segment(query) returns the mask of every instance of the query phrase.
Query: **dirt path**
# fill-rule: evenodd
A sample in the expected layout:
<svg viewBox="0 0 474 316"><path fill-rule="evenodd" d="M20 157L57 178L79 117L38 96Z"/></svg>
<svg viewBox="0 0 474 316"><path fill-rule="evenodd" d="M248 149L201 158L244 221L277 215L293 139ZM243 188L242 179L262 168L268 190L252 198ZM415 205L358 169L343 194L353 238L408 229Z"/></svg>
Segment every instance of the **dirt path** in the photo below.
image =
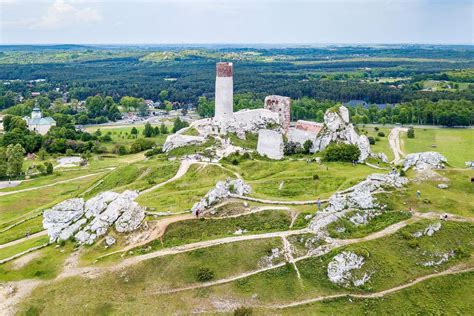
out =
<svg viewBox="0 0 474 316"><path fill-rule="evenodd" d="M45 230L37 233L33 234L28 237L24 237L10 242L8 243L2 244L0 245L0 249L6 248L20 243L34 238L47 235L47 231Z"/></svg>
<svg viewBox="0 0 474 316"><path fill-rule="evenodd" d="M4 196L19 193L31 191L40 189L54 186L67 183L86 178L94 176L104 173L108 171L103 171L99 172L85 175L70 179L59 181L53 183L40 186L36 187L27 188L13 191L4 192L0 192L0 196Z"/></svg>
<svg viewBox="0 0 474 316"><path fill-rule="evenodd" d="M185 175L191 166L192 165L197 163L204 164L206 164L195 160L182 160L181 163L177 172L173 177L167 180L140 192L139 195L145 194L152 191L157 189L169 183L177 180Z"/></svg>
<svg viewBox="0 0 474 316"><path fill-rule="evenodd" d="M96 259L100 259L114 254L120 253L124 253L131 249L142 246L154 240L161 238L165 232L167 227L172 223L187 220L194 218L192 214L188 213L180 215L164 218L156 221L151 228L150 231L146 231L141 234L146 233L145 238L136 238L141 241L134 243L132 243L121 249L117 251L106 254L107 255L100 256Z"/></svg>
<svg viewBox="0 0 474 316"><path fill-rule="evenodd" d="M305 305L321 301L334 299L343 297L364 298L376 298L383 297L389 294L408 288L426 280L442 276L467 272L474 271L474 267L467 267L463 264L461 264L450 268L441 272L436 273L423 276L415 279L407 283L400 285L396 287L385 290L379 292L367 294L340 294L324 296L321 296L310 299L295 302L284 304L278 304L259 306L262 307L276 309L282 309L304 305Z"/></svg>
<svg viewBox="0 0 474 316"><path fill-rule="evenodd" d="M405 153L401 150L399 133L402 131L406 132L407 130L406 128L394 127L390 132L389 137L388 135L389 144L391 148L394 155L394 159L391 163L398 164L405 155Z"/></svg>

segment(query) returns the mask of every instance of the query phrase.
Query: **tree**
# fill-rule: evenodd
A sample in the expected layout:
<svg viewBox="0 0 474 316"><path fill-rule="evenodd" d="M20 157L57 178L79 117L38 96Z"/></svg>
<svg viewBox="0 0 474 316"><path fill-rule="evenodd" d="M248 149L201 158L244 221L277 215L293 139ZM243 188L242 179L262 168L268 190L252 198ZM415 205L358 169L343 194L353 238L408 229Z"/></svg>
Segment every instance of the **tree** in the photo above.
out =
<svg viewBox="0 0 474 316"><path fill-rule="evenodd" d="M138 115L142 117L144 117L148 115L147 107L146 104L143 103L138 106Z"/></svg>
<svg viewBox="0 0 474 316"><path fill-rule="evenodd" d="M54 169L52 163L50 162L45 162L44 165L46 169L46 174L48 175L52 174Z"/></svg>
<svg viewBox="0 0 474 316"><path fill-rule="evenodd" d="M168 90L161 90L159 94L159 97L161 101L165 101L168 98L169 94Z"/></svg>
<svg viewBox="0 0 474 316"><path fill-rule="evenodd" d="M165 106L165 110L168 114L172 109L173 111L173 106L171 102L167 101L164 102Z"/></svg>
<svg viewBox="0 0 474 316"><path fill-rule="evenodd" d="M7 175L7 163L6 148L4 147L0 147L0 178L5 178Z"/></svg>
<svg viewBox="0 0 474 316"><path fill-rule="evenodd" d="M168 130L165 124L163 122L160 127L160 133L163 134L168 134Z"/></svg>
<svg viewBox="0 0 474 316"><path fill-rule="evenodd" d="M137 135L138 133L138 129L137 131L136 127L132 127L130 134L133 135Z"/></svg>
<svg viewBox="0 0 474 316"><path fill-rule="evenodd" d="M346 144L340 143L342 144L337 144L333 143L328 146L323 153L323 156L326 161L341 161L350 162L357 161L360 154L360 149L356 145Z"/></svg>
<svg viewBox="0 0 474 316"><path fill-rule="evenodd" d="M148 137L147 138L155 136L154 135L154 130L150 123L148 121L145 125L143 132L144 137Z"/></svg>
<svg viewBox="0 0 474 316"><path fill-rule="evenodd" d="M179 117L174 121L173 130L172 128L173 133L175 133L185 127L189 126L189 124L185 121L181 120Z"/></svg>
<svg viewBox="0 0 474 316"><path fill-rule="evenodd" d="M198 114L202 117L212 117L214 114L214 106L213 102L210 102L207 98L203 96L204 97L199 97L198 101L198 105L197 110Z"/></svg>
<svg viewBox="0 0 474 316"><path fill-rule="evenodd" d="M303 149L305 154L309 154L311 150L313 147L313 142L309 139L305 141L303 145Z"/></svg>
<svg viewBox="0 0 474 316"><path fill-rule="evenodd" d="M407 137L410 138L415 138L415 132L413 127L410 127L407 132Z"/></svg>
<svg viewBox="0 0 474 316"><path fill-rule="evenodd" d="M22 174L22 170L25 151L23 147L19 144L14 145L10 144L8 146L6 150L7 166L7 176L12 177L16 177Z"/></svg>

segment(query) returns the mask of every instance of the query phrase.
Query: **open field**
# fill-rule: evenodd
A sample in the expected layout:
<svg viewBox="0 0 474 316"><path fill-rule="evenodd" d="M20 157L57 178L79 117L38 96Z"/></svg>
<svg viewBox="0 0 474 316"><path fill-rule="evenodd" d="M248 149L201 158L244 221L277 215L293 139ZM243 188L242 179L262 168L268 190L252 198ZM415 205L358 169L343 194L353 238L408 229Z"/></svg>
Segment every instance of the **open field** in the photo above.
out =
<svg viewBox="0 0 474 316"><path fill-rule="evenodd" d="M406 133L401 133L401 142L402 150L406 153L411 153L429 151L436 151L442 154L448 159L448 163L454 167L465 168L465 162L474 160L474 129L450 129L446 128L428 129L415 128L415 139L409 139L406 137ZM432 147L434 145L437 147Z"/></svg>

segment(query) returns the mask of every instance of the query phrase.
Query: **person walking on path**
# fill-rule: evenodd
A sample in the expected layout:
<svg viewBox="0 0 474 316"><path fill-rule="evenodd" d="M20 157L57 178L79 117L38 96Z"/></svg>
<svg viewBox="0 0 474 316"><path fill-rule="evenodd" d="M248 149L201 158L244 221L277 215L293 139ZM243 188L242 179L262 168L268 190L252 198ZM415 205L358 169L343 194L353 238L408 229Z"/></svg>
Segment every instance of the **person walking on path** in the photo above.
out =
<svg viewBox="0 0 474 316"><path fill-rule="evenodd" d="M317 211L320 211L321 209L321 201L319 197L318 198L316 203L317 205Z"/></svg>
<svg viewBox="0 0 474 316"><path fill-rule="evenodd" d="M420 190L417 190L416 192L416 196L419 200L421 198L421 194Z"/></svg>

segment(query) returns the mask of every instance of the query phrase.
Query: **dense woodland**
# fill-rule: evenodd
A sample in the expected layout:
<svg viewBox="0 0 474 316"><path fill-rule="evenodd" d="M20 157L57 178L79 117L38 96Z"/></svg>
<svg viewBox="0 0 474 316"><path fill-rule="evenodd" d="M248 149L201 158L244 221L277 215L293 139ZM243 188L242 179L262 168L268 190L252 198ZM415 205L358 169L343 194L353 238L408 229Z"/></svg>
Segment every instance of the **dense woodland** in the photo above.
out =
<svg viewBox="0 0 474 316"><path fill-rule="evenodd" d="M295 48L234 48L118 47L65 46L0 46L0 110L7 115L4 120L5 133L0 138L1 156L11 153L45 151L51 153L63 153L67 151L84 154L103 151L102 143L107 142L107 135L95 135L77 131L74 125L101 123L120 119L123 111L134 111L141 115L146 115L145 99L159 100L162 110L196 107L201 117L213 116L214 102L215 63L220 60L234 61L234 110L262 107L264 96L272 94L288 95L293 99L292 120L305 119L322 121L324 113L330 107L352 100L363 100L369 104L350 107L352 119L357 124L373 123L388 124L429 124L451 126L474 125L474 49L470 46L426 46ZM41 136L27 130L22 117L30 114L33 106L39 106L45 115L54 117L58 125L46 135ZM116 148L119 153L148 149L153 145L142 141L131 148ZM159 129L146 131L151 135L159 133ZM12 149L18 143L23 148Z"/></svg>

